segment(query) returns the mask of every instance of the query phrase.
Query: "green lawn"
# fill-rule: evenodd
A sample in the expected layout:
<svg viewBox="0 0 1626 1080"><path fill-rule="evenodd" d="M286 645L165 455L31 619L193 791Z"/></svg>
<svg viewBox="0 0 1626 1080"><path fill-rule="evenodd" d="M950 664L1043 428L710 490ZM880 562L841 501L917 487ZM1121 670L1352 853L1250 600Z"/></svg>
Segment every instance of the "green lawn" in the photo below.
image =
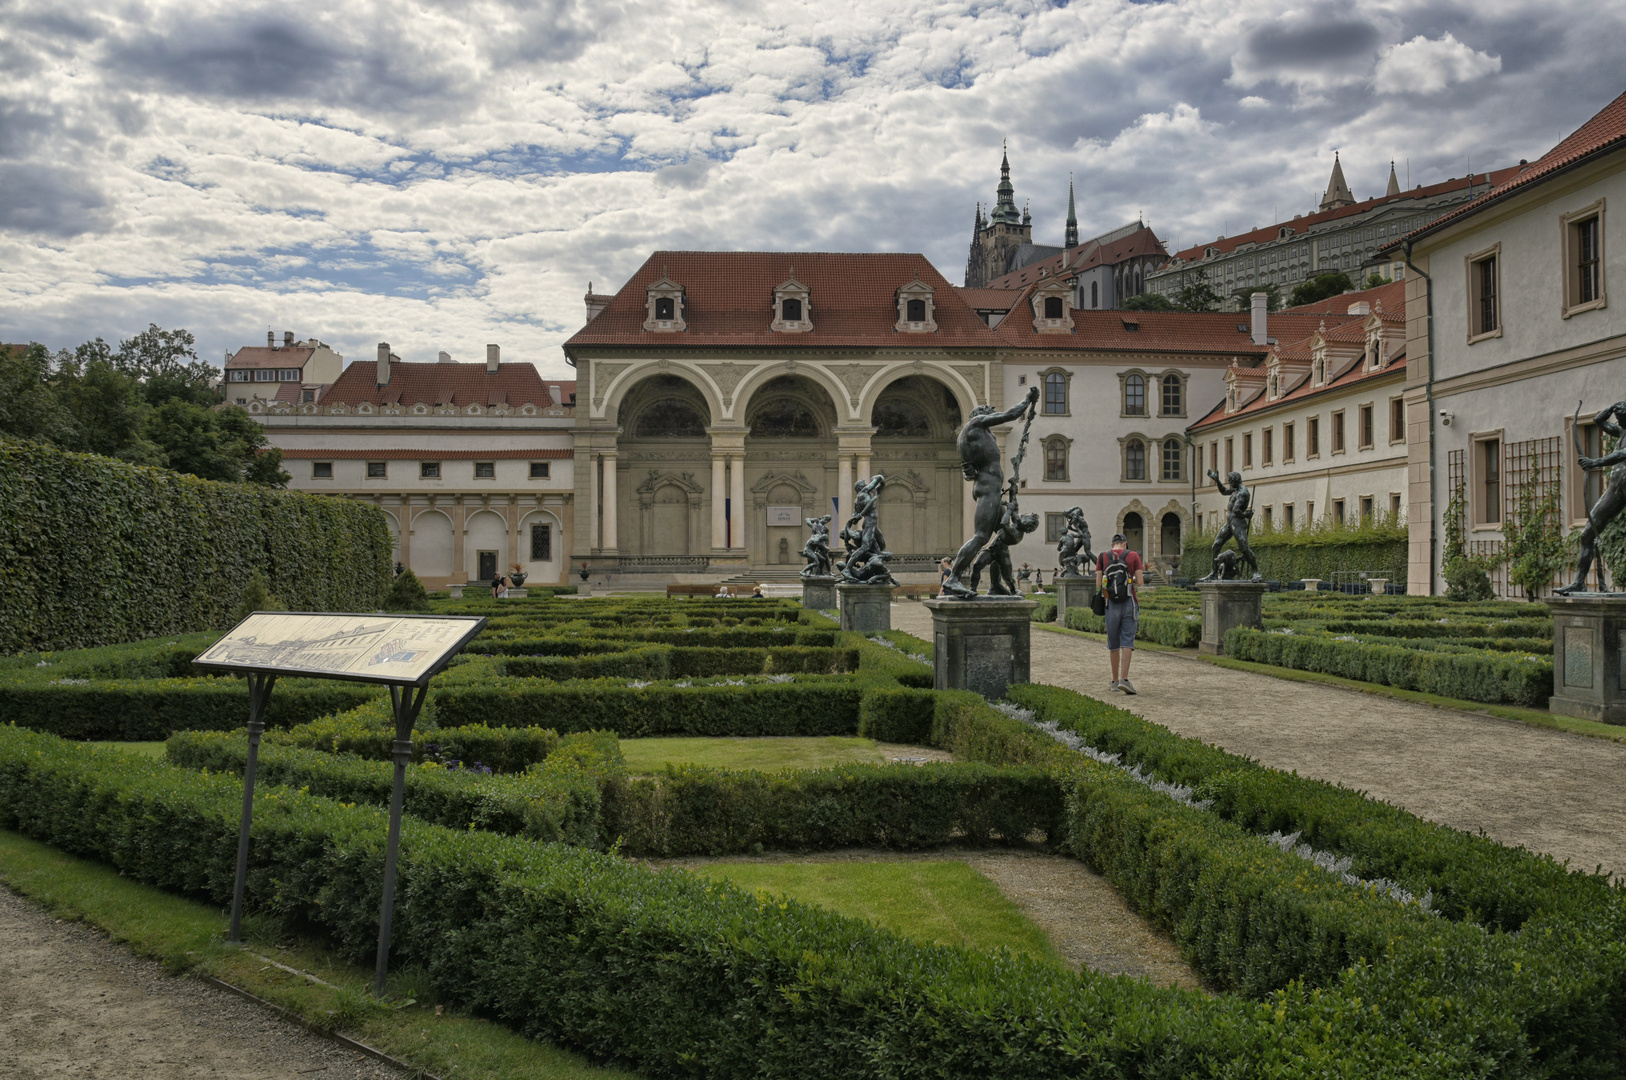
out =
<svg viewBox="0 0 1626 1080"><path fill-rule="evenodd" d="M314 942L278 938L269 925L252 916L245 917L243 950L226 948L221 939L227 920L219 909L128 880L104 864L74 857L10 831L0 830L0 881L62 918L80 920L101 928L140 955L159 958L171 972L194 971L219 978L289 1010L315 1026L337 1027L386 1053L441 1077L477 1076L494 1080L636 1080L638 1074L591 1065L578 1055L449 1008L436 1014L434 996L419 972L392 972L388 992L393 1001L416 999L415 1004L393 1009L371 999L372 968L344 964ZM266 965L260 956L315 975L339 989L318 986Z"/></svg>
<svg viewBox="0 0 1626 1080"><path fill-rule="evenodd" d="M768 771L789 768L815 768L854 763L880 763L885 760L874 740L856 737L765 737L749 738L727 737L622 739L619 743L630 771L638 775L661 772L667 764L708 766Z"/></svg>
<svg viewBox="0 0 1626 1080"><path fill-rule="evenodd" d="M934 860L873 862L715 862L693 867L695 873L728 880L745 889L783 895L854 917L864 918L912 940L986 950L1001 947L1061 964L1042 930L1022 914L987 878L963 862Z"/></svg>
<svg viewBox="0 0 1626 1080"><path fill-rule="evenodd" d="M91 741L86 744L93 747L110 748L116 748L128 754L157 758L163 758L165 754L165 743L161 741L139 742Z"/></svg>

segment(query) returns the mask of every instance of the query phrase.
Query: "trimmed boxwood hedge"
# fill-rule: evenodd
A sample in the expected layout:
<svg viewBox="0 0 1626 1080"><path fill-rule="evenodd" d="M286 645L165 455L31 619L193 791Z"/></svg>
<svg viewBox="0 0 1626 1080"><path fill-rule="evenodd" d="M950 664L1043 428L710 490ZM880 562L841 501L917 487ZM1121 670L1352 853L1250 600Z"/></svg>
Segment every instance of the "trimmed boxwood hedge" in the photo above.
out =
<svg viewBox="0 0 1626 1080"><path fill-rule="evenodd" d="M736 648L699 647L652 644L588 656L510 656L499 663L501 672L510 676L551 678L558 680L603 677L619 677L649 679L688 678L769 673L825 674L856 671L859 667L859 649L799 646Z"/></svg>
<svg viewBox="0 0 1626 1080"><path fill-rule="evenodd" d="M455 760L466 764L479 763L499 773L520 772L549 756L559 746L560 736L552 729L533 727L495 727L473 725L453 728L418 728L413 735L411 758L412 762ZM381 761L392 761L395 732L392 708L387 700L379 700L358 708L320 718L284 731L268 731L264 738L267 743L355 756Z"/></svg>
<svg viewBox="0 0 1626 1080"><path fill-rule="evenodd" d="M241 587L256 570L264 575L271 591L293 610L376 610L392 580L391 541L384 513L372 505L245 484L228 484L0 438L0 653L84 647L227 625L238 601Z"/></svg>
<svg viewBox="0 0 1626 1080"><path fill-rule="evenodd" d="M1188 616L1157 614L1142 608L1137 623L1136 640L1143 640L1178 648L1195 647L1201 639L1201 622ZM1089 608L1075 607L1067 611L1065 620L1067 628L1094 633L1105 634L1105 617L1096 615Z"/></svg>

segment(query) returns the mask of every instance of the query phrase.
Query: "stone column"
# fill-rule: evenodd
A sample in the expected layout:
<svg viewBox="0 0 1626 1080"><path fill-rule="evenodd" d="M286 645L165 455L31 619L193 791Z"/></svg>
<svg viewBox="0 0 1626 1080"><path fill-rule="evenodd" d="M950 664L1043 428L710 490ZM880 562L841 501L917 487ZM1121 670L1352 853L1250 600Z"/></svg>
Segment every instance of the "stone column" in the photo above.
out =
<svg viewBox="0 0 1626 1080"><path fill-rule="evenodd" d="M730 490L732 530L732 549L736 552L744 552L746 545L746 524L747 510L745 502L744 463L744 453L730 454Z"/></svg>
<svg viewBox="0 0 1626 1080"><path fill-rule="evenodd" d="M410 569L412 565L410 558L410 542L412 509L409 495L403 494L400 498L400 504L398 516L398 522L400 537L400 560L402 565Z"/></svg>
<svg viewBox="0 0 1626 1080"><path fill-rule="evenodd" d="M614 450L603 452L603 486L602 549L607 553L612 553L618 548L618 531L617 457Z"/></svg>
<svg viewBox="0 0 1626 1080"><path fill-rule="evenodd" d="M855 481L863 481L869 479L873 474L871 470L871 459L869 454L865 453L860 453L857 460L857 467Z"/></svg>
<svg viewBox="0 0 1626 1080"><path fill-rule="evenodd" d="M528 558L522 558L519 543L519 512L518 497L511 494L508 498L508 562L521 564L523 568L528 562ZM507 572L507 566L499 567L499 572Z"/></svg>
<svg viewBox="0 0 1626 1080"><path fill-rule="evenodd" d="M711 485L709 494L711 503L711 548L716 551L723 551L726 547L724 507L725 492L727 483L726 476L727 456L714 450L711 459Z"/></svg>
<svg viewBox="0 0 1626 1080"><path fill-rule="evenodd" d="M1265 581L1237 581L1200 582L1197 587L1201 596L1202 626L1199 652L1205 655L1221 655L1225 653L1224 639L1229 630L1241 627L1262 628L1262 597L1267 588Z"/></svg>
<svg viewBox="0 0 1626 1080"><path fill-rule="evenodd" d="M458 494L454 497L453 516L453 532L454 546L452 572L452 581L457 582L467 582L468 578L465 558L466 512L464 496Z"/></svg>
<svg viewBox="0 0 1626 1080"><path fill-rule="evenodd" d="M839 512L832 526L832 537L836 536L845 524L846 518L851 511L854 483L852 455L842 451L839 456L837 495Z"/></svg>

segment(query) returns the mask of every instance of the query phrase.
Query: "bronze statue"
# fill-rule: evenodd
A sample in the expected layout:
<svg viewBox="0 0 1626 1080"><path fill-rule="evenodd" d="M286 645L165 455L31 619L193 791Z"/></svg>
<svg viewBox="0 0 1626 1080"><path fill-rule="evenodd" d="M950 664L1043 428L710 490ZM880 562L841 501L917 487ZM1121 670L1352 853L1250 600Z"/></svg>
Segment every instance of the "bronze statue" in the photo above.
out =
<svg viewBox="0 0 1626 1080"><path fill-rule="evenodd" d="M988 595L1019 595L1009 553L1009 547L1021 541L1022 537L1037 530L1040 521L1037 514L1020 515L1014 491L1006 502L1001 524L992 541L978 556L973 567L971 589L974 593L979 586L981 573L985 567L990 567L990 579Z"/></svg>
<svg viewBox="0 0 1626 1080"><path fill-rule="evenodd" d="M1081 507L1073 507L1065 512L1066 528L1057 545L1061 566L1061 577L1084 577L1083 566L1093 566L1096 560L1091 550L1091 537Z"/></svg>
<svg viewBox="0 0 1626 1080"><path fill-rule="evenodd" d="M1205 582L1219 580L1219 557L1227 541L1235 538L1240 559L1253 570L1253 581L1261 579L1257 560L1248 545L1248 534L1253 513L1251 506L1251 492L1244 486L1239 472L1233 471L1229 474L1228 483L1220 478L1216 471L1209 469L1206 473L1216 484L1220 493L1228 496L1227 521L1216 536L1212 549L1216 565L1216 570L1200 580Z"/></svg>
<svg viewBox="0 0 1626 1080"><path fill-rule="evenodd" d="M801 578L824 577L832 577L832 559L829 547L829 528L833 515L825 515L821 517L803 519L812 531L801 555L808 564L800 573Z"/></svg>
<svg viewBox="0 0 1626 1080"><path fill-rule="evenodd" d="M846 558L835 565L841 568L843 581L851 583L896 584L885 564L891 557L878 526L878 495L886 483L884 475L876 475L866 480L855 482L852 514L839 536L846 548Z"/></svg>
<svg viewBox="0 0 1626 1080"><path fill-rule="evenodd" d="M990 428L1026 417L1030 428L1039 396L1039 387L1033 386L1023 400L1011 409L997 413L988 404L976 407L958 436L957 445L962 461L962 474L973 484L974 512L974 534L957 552L951 569L942 586L942 595L968 600L976 596L975 588L966 586L962 580L983 548L991 541L1006 515L1006 492L998 445ZM1025 450L1028 432L1024 430L1022 444L1013 462L1013 474Z"/></svg>
<svg viewBox="0 0 1626 1080"><path fill-rule="evenodd" d="M1573 584L1554 589L1554 594L1566 596L1583 591L1587 575L1597 560L1599 541L1604 530L1626 505L1626 439L1620 422L1626 419L1626 400L1607 407L1595 417L1594 422L1600 430L1618 440L1616 449L1601 458L1590 458L1582 455L1579 434L1579 402L1573 426L1579 467L1588 472L1610 469L1603 491L1588 512L1586 525L1579 539L1578 572ZM1603 567L1599 562L1597 574L1598 591L1603 592Z"/></svg>
<svg viewBox="0 0 1626 1080"><path fill-rule="evenodd" d="M1223 581L1237 580L1239 573L1239 557L1235 549L1227 549L1220 552L1214 560L1214 567L1213 578Z"/></svg>

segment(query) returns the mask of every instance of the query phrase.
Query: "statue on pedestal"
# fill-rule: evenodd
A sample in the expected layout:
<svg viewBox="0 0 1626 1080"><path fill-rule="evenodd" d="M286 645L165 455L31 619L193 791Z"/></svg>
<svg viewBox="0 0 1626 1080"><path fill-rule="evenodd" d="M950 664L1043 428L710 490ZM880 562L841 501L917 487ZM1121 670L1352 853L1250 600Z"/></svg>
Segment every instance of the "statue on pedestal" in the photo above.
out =
<svg viewBox="0 0 1626 1080"><path fill-rule="evenodd" d="M957 552L952 566L942 585L942 596L972 600L976 595L974 586L967 586L962 580L972 568L975 559L994 537L1009 513L998 445L990 428L1027 417L1020 448L1013 460L1013 475L1009 498L1014 501L1017 482L1015 475L1024 454L1039 395L1039 388L1035 385L1018 405L1004 412L996 412L988 404L976 407L959 434L957 442L964 478L973 483L974 513L974 534Z"/></svg>
<svg viewBox="0 0 1626 1080"><path fill-rule="evenodd" d="M1216 565L1215 570L1200 581L1221 581L1219 560L1225 544L1235 538L1240 559L1253 570L1253 580L1261 580L1257 561L1248 544L1248 535L1253 512L1251 508L1251 492L1244 486L1240 473L1232 470L1227 481L1220 478L1216 471L1209 469L1206 473L1216 484L1221 494L1228 495L1227 521L1216 536L1212 549Z"/></svg>
<svg viewBox="0 0 1626 1080"><path fill-rule="evenodd" d="M985 567L991 567L988 595L1019 595L1012 569L1009 547L1021 541L1022 537L1037 530L1040 521L1037 514L1020 515L1014 489L1006 501L1001 524L992 541L978 556L974 564L970 588L974 594L979 586L981 574Z"/></svg>
<svg viewBox="0 0 1626 1080"><path fill-rule="evenodd" d="M1057 546L1061 567L1061 577L1084 577L1083 566L1093 566L1096 560L1091 550L1091 537L1081 507L1073 507L1065 512L1066 528Z"/></svg>
<svg viewBox="0 0 1626 1080"><path fill-rule="evenodd" d="M849 583L882 584L897 585L885 563L892 555L885 547L878 523L878 506L879 494L885 484L885 476L877 475L855 483L852 514L839 536L846 548L845 559L836 564L842 571L842 581Z"/></svg>
<svg viewBox="0 0 1626 1080"><path fill-rule="evenodd" d="M832 577L832 558L829 548L829 529L832 519L831 514L816 518L803 519L812 531L801 554L808 564L800 573L801 578L822 577Z"/></svg>
<svg viewBox="0 0 1626 1080"><path fill-rule="evenodd" d="M1586 578L1597 559L1599 541L1605 528L1626 506L1626 440L1621 421L1626 419L1626 400L1607 407L1595 417L1594 422L1601 431L1618 440L1616 448L1602 458L1591 458L1584 455L1579 438L1579 401L1573 426L1578 464L1586 472L1610 469L1602 493L1589 510L1586 525L1579 539L1578 573L1573 583L1554 590L1555 595L1567 596L1583 591ZM1601 563L1597 575L1598 592L1604 592Z"/></svg>

